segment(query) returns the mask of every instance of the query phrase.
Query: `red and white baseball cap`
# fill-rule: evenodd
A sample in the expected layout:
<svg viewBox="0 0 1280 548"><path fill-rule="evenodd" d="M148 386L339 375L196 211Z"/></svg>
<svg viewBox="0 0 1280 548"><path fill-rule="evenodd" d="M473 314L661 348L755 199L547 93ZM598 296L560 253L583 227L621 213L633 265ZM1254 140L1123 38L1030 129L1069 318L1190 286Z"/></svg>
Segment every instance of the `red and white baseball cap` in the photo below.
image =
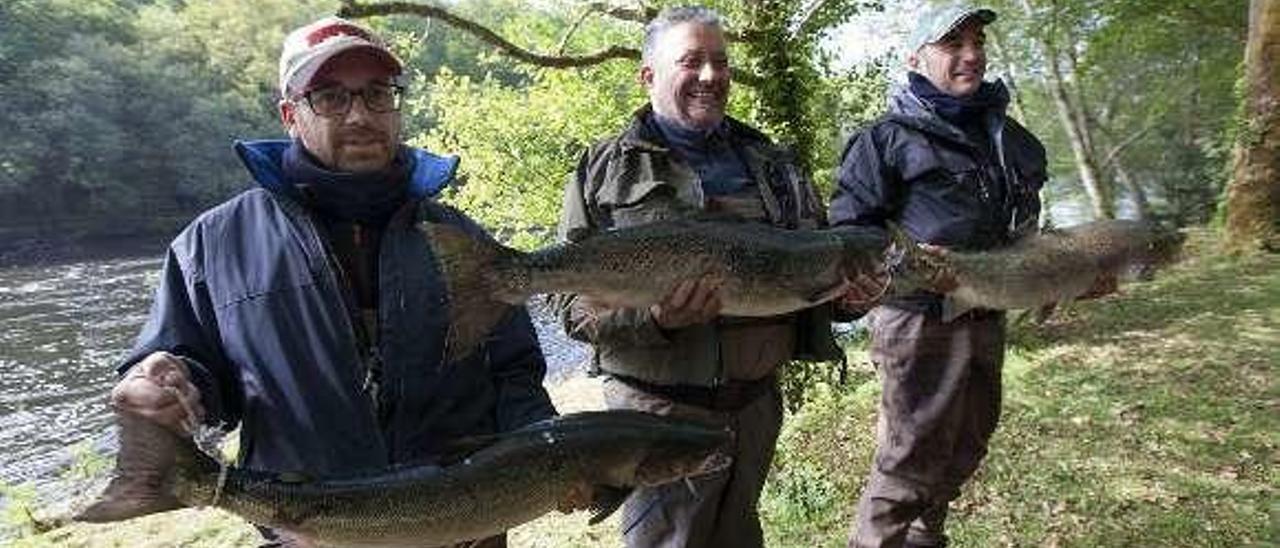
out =
<svg viewBox="0 0 1280 548"><path fill-rule="evenodd" d="M382 40L370 30L345 19L334 16L329 16L294 30L285 38L279 63L279 84L281 93L286 96L305 90L306 86L326 61L341 53L365 48L384 62L393 75L399 76L403 71L403 65Z"/></svg>

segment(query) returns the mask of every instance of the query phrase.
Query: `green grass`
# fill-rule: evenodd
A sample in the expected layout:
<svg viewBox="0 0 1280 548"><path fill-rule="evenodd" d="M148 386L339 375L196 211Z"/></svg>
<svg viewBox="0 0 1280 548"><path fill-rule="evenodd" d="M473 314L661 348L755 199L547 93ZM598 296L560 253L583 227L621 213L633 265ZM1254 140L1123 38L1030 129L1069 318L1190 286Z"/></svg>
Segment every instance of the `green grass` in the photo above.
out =
<svg viewBox="0 0 1280 548"><path fill-rule="evenodd" d="M1280 546L1280 472L1280 393L1276 386L1280 357L1280 256L1227 257L1206 248L1212 243L1202 234L1186 260L1151 283L1127 286L1122 296L1080 303L1041 326L1015 327L1005 373L1005 411L986 463L955 504L949 527L955 546L1194 547ZM843 546L861 485L871 460L878 386L863 354L853 351L851 382L837 388L822 382L806 388L806 404L788 418L761 508L770 547ZM218 511L183 511L107 527L75 525L18 540L17 546L253 546L253 533L239 520ZM553 514L513 531L511 545L523 547L617 547L617 517L591 529L584 513L569 515Z"/></svg>

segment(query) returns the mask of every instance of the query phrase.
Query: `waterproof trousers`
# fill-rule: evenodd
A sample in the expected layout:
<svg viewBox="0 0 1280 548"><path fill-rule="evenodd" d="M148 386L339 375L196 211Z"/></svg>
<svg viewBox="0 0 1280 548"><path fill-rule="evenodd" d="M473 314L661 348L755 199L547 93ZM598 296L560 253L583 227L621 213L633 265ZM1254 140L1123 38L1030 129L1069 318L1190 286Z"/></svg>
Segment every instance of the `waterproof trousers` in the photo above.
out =
<svg viewBox="0 0 1280 548"><path fill-rule="evenodd" d="M936 314L882 306L871 312L871 358L883 379L874 462L857 509L856 523L848 545L852 548L947 545L943 527L949 503L959 496L961 486L973 475L987 451L988 442L997 425L1001 407L1001 374L1005 344L1004 313L993 311L971 311L945 324Z"/></svg>

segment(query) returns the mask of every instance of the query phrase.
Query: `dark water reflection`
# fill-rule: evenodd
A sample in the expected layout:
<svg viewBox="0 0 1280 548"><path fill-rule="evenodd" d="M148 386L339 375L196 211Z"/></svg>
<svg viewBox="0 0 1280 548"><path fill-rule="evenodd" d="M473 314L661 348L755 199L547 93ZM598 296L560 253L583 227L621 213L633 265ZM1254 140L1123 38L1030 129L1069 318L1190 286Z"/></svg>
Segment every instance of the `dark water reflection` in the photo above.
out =
<svg viewBox="0 0 1280 548"><path fill-rule="evenodd" d="M33 483L44 499L57 496L58 477L71 465L77 450L114 451L107 395L115 379L113 367L131 345L146 316L159 272L158 258L114 258L54 265L0 268L0 481L8 485ZM548 360L550 383L572 373L588 357L586 347L566 339L538 302L532 311Z"/></svg>

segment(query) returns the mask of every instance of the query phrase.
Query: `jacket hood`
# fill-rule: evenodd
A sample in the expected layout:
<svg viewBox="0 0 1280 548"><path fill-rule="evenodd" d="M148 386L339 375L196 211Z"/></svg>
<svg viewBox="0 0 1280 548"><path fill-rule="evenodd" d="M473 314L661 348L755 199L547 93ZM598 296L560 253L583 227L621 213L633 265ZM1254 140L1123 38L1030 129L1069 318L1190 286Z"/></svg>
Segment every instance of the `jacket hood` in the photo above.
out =
<svg viewBox="0 0 1280 548"><path fill-rule="evenodd" d="M260 186L275 193L290 194L295 190L285 182L283 171L283 153L293 142L288 139L269 139L265 140L235 141L235 150L245 167ZM440 156L415 147L407 147L410 155L414 162L414 167L410 177L410 196L418 199L437 196L454 178L459 161L457 156Z"/></svg>
<svg viewBox="0 0 1280 548"><path fill-rule="evenodd" d="M888 99L888 116L898 123L913 129L955 142L965 144L971 144L969 137L958 127L939 116L928 102L913 93L907 85L893 84ZM1000 136L1003 132L1005 116L1003 109L991 109L986 113L987 127L993 142L999 146Z"/></svg>
<svg viewBox="0 0 1280 548"><path fill-rule="evenodd" d="M894 115L895 120L914 129L943 137L963 139L963 132L937 115L929 104L910 91L907 85L894 84L888 99L888 109L890 114Z"/></svg>

